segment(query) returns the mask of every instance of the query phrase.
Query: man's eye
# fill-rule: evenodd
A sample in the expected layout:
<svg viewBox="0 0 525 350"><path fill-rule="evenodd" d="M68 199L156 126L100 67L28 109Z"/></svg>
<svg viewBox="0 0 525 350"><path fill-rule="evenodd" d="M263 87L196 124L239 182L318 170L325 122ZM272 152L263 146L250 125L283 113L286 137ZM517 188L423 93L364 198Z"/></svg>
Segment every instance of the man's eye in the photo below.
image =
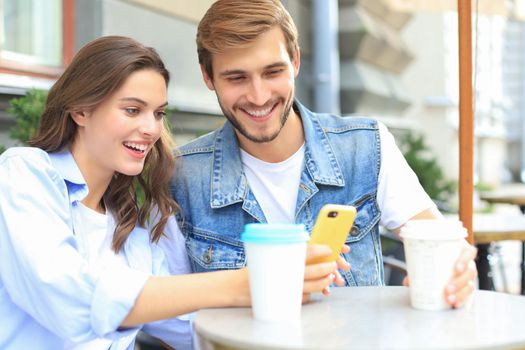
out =
<svg viewBox="0 0 525 350"><path fill-rule="evenodd" d="M283 69L278 69L274 70L271 70L267 72L267 75L272 76L274 76L279 75L282 71L283 73Z"/></svg>
<svg viewBox="0 0 525 350"><path fill-rule="evenodd" d="M239 82L243 80L245 78L242 76L230 76L229 78L228 76L228 81L233 82Z"/></svg>

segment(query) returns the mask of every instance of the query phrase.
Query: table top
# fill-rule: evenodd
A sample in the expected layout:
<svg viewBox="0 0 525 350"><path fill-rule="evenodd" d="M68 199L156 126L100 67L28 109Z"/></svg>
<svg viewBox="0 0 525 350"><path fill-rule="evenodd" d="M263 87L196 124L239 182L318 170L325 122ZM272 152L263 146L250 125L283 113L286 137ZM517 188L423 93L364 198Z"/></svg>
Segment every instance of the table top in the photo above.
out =
<svg viewBox="0 0 525 350"><path fill-rule="evenodd" d="M491 203L502 203L520 205L525 205L525 184L509 184L494 190L482 192L479 195L481 199Z"/></svg>
<svg viewBox="0 0 525 350"><path fill-rule="evenodd" d="M194 325L202 348L211 349L401 349L516 349L525 347L525 296L521 296L487 291L476 291L471 304L462 309L439 311L423 311L414 309L410 306L408 288L404 287L352 287L348 288L333 288L331 297L323 297L315 294L311 302L303 306L301 324L274 324L253 320L250 308L229 308L200 310L197 314Z"/></svg>
<svg viewBox="0 0 525 350"><path fill-rule="evenodd" d="M509 240L518 240L525 241L525 215L508 214L474 214L473 219L473 223L474 239L475 243L489 243L494 241Z"/></svg>
<svg viewBox="0 0 525 350"><path fill-rule="evenodd" d="M518 240L525 241L525 215L517 214L475 213L473 216L473 222L474 240L476 244L487 244L494 241L513 240ZM446 218L458 218L458 215L454 214L452 215L445 215Z"/></svg>

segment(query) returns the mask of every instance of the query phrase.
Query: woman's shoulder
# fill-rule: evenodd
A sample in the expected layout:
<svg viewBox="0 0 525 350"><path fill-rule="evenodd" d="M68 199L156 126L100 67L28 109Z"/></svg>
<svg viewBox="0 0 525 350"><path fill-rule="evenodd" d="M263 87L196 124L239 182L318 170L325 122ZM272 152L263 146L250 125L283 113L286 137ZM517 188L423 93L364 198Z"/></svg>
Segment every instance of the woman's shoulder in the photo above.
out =
<svg viewBox="0 0 525 350"><path fill-rule="evenodd" d="M5 152L0 155L0 164L17 163L26 163L29 165L34 165L35 163L40 165L44 163L51 164L50 158L48 153L43 150L39 148L33 147L10 147Z"/></svg>
<svg viewBox="0 0 525 350"><path fill-rule="evenodd" d="M47 186L51 183L61 183L61 177L54 165L49 154L41 149L33 147L13 147L8 149L0 155L0 178L9 180L3 185L16 186L22 186L25 184L31 184L35 185L39 183L43 186Z"/></svg>

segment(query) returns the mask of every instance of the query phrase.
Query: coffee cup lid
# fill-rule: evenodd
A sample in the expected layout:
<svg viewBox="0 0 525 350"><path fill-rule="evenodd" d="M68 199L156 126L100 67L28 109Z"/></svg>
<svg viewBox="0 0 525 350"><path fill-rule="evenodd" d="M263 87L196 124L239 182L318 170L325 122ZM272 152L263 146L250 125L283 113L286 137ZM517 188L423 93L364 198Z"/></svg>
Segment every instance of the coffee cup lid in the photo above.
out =
<svg viewBox="0 0 525 350"><path fill-rule="evenodd" d="M295 243L306 242L309 240L309 236L306 231L304 224L274 224L252 223L244 226L244 231L241 236L241 241L249 243L270 244L278 244Z"/></svg>
<svg viewBox="0 0 525 350"><path fill-rule="evenodd" d="M405 238L412 239L439 240L453 240L467 237L467 232L460 220L444 219L426 219L424 220L412 220L407 222L401 229L400 237Z"/></svg>

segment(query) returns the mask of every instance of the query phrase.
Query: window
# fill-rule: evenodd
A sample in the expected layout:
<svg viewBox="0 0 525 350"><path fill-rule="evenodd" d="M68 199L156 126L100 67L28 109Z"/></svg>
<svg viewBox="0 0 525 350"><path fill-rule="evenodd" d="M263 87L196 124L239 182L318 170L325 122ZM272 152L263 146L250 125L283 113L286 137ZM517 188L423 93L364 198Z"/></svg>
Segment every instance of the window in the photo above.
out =
<svg viewBox="0 0 525 350"><path fill-rule="evenodd" d="M0 67L3 71L31 73L38 75L54 76L58 75L69 57L68 50L73 51L74 23L72 19L74 15L74 0L0 0Z"/></svg>

